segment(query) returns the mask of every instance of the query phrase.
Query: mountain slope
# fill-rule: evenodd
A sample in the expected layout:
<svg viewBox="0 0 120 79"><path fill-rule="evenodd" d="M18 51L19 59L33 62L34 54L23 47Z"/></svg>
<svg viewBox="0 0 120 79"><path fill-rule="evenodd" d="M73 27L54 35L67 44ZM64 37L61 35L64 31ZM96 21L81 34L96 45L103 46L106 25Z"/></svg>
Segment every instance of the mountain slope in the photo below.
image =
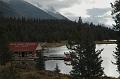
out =
<svg viewBox="0 0 120 79"><path fill-rule="evenodd" d="M13 15L17 13L15 12L14 12L10 6L9 5L9 4L2 1L0 1L0 16L15 16Z"/></svg>
<svg viewBox="0 0 120 79"><path fill-rule="evenodd" d="M0 1L0 16L5 16L5 17L9 16L12 17L17 17L22 18L20 17L31 18L39 19L37 18L42 19L58 19L54 17L42 10L36 7L29 3L22 0L11 0L8 2Z"/></svg>
<svg viewBox="0 0 120 79"><path fill-rule="evenodd" d="M23 0L9 0L6 2L4 0L0 1L0 16L4 16L8 17L6 16L15 17L21 18L22 17L28 18L41 19L55 19L64 20L68 20L68 19L59 13L57 12L47 10L49 11L46 11L41 9L37 7L30 3Z"/></svg>
<svg viewBox="0 0 120 79"><path fill-rule="evenodd" d="M67 18L60 13L56 11L53 7L46 8L42 7L39 3L32 3L31 1L32 4L39 8L43 10L52 16L58 19L63 20L68 20L68 18Z"/></svg>
<svg viewBox="0 0 120 79"><path fill-rule="evenodd" d="M15 16L22 16L28 18L34 18L47 19L56 19L56 18L48 14L42 10L36 7L29 3L22 0L10 0L9 3L10 7L12 7L18 14Z"/></svg>

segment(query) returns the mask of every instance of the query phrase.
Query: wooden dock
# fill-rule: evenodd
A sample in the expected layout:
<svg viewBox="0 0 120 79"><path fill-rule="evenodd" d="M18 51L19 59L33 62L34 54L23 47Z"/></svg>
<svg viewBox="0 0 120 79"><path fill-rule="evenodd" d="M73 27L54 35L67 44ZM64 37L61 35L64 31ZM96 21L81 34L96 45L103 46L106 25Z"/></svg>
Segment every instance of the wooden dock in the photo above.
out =
<svg viewBox="0 0 120 79"><path fill-rule="evenodd" d="M59 55L55 54L57 55L52 55L44 56L45 60L59 60L70 61L71 59L70 54L68 53L64 53L64 55Z"/></svg>
<svg viewBox="0 0 120 79"><path fill-rule="evenodd" d="M64 60L64 57L45 57L45 60Z"/></svg>

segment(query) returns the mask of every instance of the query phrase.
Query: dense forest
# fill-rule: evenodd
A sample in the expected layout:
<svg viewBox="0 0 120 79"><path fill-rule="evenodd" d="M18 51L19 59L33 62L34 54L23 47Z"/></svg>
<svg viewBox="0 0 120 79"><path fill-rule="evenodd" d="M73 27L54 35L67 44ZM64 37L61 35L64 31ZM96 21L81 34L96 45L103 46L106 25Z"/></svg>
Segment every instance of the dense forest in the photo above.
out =
<svg viewBox="0 0 120 79"><path fill-rule="evenodd" d="M90 34L92 34L94 38L94 40L100 40L115 39L115 31L107 27L106 27L103 25L97 24L99 25L95 25L92 23L83 23L81 18L80 17L78 22L67 20L46 20L34 19L30 19L20 18L22 19L7 17L0 17L0 29L4 31L5 36L9 39L10 42L20 41L24 42L28 41L31 42L29 41L44 42L57 42L64 41L70 39L74 39L76 31L79 34L84 33L88 33L87 30L91 31L90 32Z"/></svg>

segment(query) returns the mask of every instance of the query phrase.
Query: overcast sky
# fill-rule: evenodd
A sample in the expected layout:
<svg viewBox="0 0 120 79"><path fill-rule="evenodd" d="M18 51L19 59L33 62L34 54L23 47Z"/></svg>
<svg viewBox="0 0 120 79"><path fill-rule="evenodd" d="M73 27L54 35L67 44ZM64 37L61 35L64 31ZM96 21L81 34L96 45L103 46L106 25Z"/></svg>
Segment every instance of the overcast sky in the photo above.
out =
<svg viewBox="0 0 120 79"><path fill-rule="evenodd" d="M116 1L114 0L25 0L32 3L36 5L37 6L42 7L42 8L51 10L55 11L55 10L59 12L65 16L72 20L74 20L78 19L79 15L80 16L86 21L91 22L97 23L95 24L100 23L110 25L112 25L114 21L112 20L111 11L111 7L110 3Z"/></svg>

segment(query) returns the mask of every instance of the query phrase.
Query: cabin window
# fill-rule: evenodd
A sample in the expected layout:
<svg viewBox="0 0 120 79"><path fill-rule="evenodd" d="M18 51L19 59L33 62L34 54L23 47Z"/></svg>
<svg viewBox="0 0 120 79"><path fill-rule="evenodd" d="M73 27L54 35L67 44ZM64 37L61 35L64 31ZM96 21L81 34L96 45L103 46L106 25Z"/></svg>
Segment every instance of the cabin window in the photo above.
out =
<svg viewBox="0 0 120 79"><path fill-rule="evenodd" d="M27 56L30 56L28 57L32 56L32 52L28 52Z"/></svg>
<svg viewBox="0 0 120 79"><path fill-rule="evenodd" d="M22 57L25 57L25 52L22 52Z"/></svg>

